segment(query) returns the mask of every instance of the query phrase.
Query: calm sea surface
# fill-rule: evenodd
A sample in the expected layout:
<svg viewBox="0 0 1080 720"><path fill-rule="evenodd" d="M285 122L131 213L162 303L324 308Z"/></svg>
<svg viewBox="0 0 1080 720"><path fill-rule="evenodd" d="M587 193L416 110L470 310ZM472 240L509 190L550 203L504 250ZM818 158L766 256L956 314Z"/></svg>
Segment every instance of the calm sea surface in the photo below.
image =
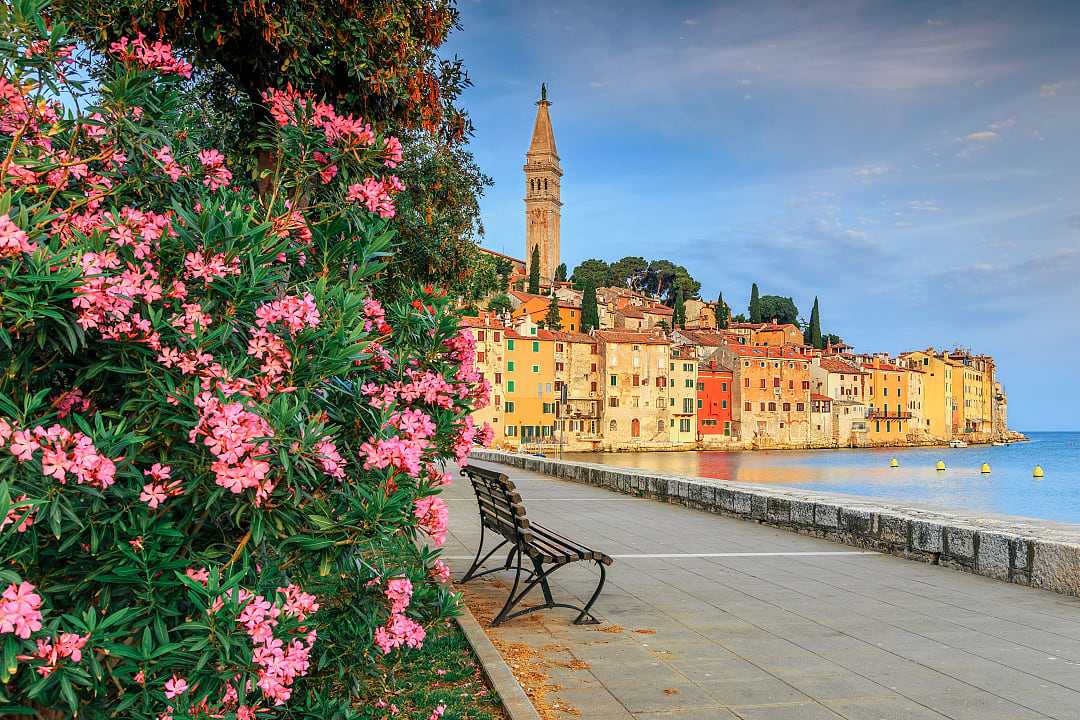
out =
<svg viewBox="0 0 1080 720"><path fill-rule="evenodd" d="M907 448L795 451L607 453L567 453L565 458L729 481L794 486L813 490L883 498L942 508L953 508L1080 523L1080 432L1031 432L1029 442L1000 446L974 446L967 448ZM1037 463L1046 471L1042 480L1032 478L1032 470ZM935 470L936 461L943 460L949 469L941 473ZM981 464L989 462L992 472L988 476L980 473ZM901 467L889 468L889 460L896 456Z"/></svg>

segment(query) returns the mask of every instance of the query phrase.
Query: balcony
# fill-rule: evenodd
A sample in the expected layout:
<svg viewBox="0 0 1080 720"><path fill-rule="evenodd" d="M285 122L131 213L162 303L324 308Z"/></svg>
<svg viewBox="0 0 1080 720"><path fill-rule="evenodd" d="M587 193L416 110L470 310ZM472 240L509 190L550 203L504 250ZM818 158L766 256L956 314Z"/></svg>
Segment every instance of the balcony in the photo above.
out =
<svg viewBox="0 0 1080 720"><path fill-rule="evenodd" d="M912 416L911 412L898 413L887 410L875 408L871 408L867 410L867 418L875 420L910 420Z"/></svg>

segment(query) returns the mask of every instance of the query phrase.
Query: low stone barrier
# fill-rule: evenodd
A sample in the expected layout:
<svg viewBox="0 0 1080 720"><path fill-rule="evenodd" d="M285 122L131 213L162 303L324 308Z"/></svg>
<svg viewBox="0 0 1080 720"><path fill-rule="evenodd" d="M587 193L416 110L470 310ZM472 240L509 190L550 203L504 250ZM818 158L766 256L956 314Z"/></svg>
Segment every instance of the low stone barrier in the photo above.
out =
<svg viewBox="0 0 1080 720"><path fill-rule="evenodd" d="M471 459L505 464L558 478L604 488L629 495L684 505L690 508L745 519L851 545L942 565L996 579L1080 597L1080 528L1026 518L986 517L958 511L937 511L846 496L740 483L720 482L575 461L562 460L474 448Z"/></svg>

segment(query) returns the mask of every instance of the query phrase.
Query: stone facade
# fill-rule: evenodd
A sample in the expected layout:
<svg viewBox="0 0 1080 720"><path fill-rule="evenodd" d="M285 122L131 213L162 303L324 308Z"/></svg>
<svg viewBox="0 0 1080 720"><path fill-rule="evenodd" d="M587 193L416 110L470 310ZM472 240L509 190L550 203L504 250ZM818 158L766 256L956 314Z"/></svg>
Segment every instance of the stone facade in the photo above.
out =
<svg viewBox="0 0 1080 720"><path fill-rule="evenodd" d="M671 446L669 434L671 414L669 380L670 342L661 335L615 331L598 331L595 335L600 344L602 363L600 386L602 391L603 435L602 447L606 450L663 448Z"/></svg>

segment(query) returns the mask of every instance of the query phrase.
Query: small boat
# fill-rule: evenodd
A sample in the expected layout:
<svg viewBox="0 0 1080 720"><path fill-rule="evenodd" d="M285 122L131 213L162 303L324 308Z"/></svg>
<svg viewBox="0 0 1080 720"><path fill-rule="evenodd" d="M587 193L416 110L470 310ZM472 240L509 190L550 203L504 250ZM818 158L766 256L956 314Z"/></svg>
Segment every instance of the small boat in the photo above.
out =
<svg viewBox="0 0 1080 720"><path fill-rule="evenodd" d="M1004 446L1007 444L1004 442L999 441L995 441L991 444L994 446Z"/></svg>
<svg viewBox="0 0 1080 720"><path fill-rule="evenodd" d="M950 447L955 448L964 448L968 447L968 443L965 441L957 439L953 439L955 440L950 441Z"/></svg>

